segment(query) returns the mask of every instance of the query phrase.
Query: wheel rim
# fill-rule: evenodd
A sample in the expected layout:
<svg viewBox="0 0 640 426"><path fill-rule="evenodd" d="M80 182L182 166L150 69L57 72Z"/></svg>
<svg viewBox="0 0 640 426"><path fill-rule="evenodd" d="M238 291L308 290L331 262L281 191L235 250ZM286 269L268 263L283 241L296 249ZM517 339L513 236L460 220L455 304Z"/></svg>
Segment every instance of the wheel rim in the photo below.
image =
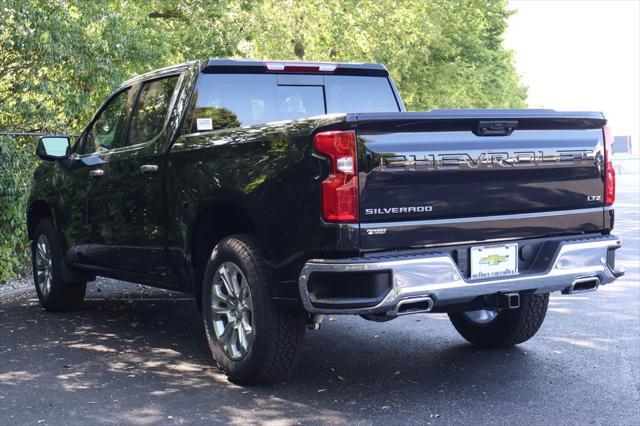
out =
<svg viewBox="0 0 640 426"><path fill-rule="evenodd" d="M253 305L251 293L248 283L243 273L237 265L232 262L223 262L214 275L211 293L211 313L213 329L215 337L225 353L232 360L242 359L248 352L252 344L254 332L253 327Z"/></svg>
<svg viewBox="0 0 640 426"><path fill-rule="evenodd" d="M52 273L53 267L50 244L48 238L44 235L40 235L36 243L36 251L35 256L37 284L43 296L47 296L51 292L52 278Z"/></svg>
<svg viewBox="0 0 640 426"><path fill-rule="evenodd" d="M494 320L497 316L499 312L492 310L475 310L473 311L468 311L464 312L465 316L471 321L475 323L481 324L485 324L489 323Z"/></svg>

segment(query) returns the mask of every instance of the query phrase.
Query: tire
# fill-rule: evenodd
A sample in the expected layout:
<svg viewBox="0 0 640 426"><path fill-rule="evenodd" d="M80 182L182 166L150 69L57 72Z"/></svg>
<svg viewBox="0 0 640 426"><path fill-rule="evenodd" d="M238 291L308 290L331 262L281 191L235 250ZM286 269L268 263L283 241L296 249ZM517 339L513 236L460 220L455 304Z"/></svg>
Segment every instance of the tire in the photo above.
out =
<svg viewBox="0 0 640 426"><path fill-rule="evenodd" d="M272 294L270 271L264 259L260 246L252 235L241 234L225 238L213 250L206 268L202 285L203 317L207 340L213 357L230 381L240 385L263 384L286 379L296 365L302 345L306 328L306 316L302 313L285 311L276 306ZM237 288L229 290L226 281L237 284Z"/></svg>
<svg viewBox="0 0 640 426"><path fill-rule="evenodd" d="M64 260L52 221L48 217L41 220L35 228L34 237L31 243L33 276L37 295L41 305L46 310L52 312L62 312L77 309L83 302L86 291L86 282L65 282L64 277Z"/></svg>
<svg viewBox="0 0 640 426"><path fill-rule="evenodd" d="M453 325L460 335L474 345L485 348L503 348L513 346L525 342L535 335L541 326L546 315L549 299L549 294L522 294L520 298L520 307L516 309L498 311L495 317L484 322L473 321L467 312L452 312L448 314Z"/></svg>

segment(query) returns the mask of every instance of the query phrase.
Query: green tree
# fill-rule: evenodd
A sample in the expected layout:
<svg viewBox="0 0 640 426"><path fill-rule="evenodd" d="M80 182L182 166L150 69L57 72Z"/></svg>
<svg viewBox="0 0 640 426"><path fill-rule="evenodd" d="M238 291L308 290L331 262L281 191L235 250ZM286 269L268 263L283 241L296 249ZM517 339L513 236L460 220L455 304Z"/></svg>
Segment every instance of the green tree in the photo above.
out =
<svg viewBox="0 0 640 426"><path fill-rule="evenodd" d="M416 110L449 107L520 107L525 105L526 91L514 69L511 52L503 48L502 39L510 13L505 0L183 0L140 0L1 0L0 7L0 131L79 132L109 92L129 77L160 67L205 57L250 57L261 59L382 62L389 68L409 109ZM0 143L0 281L24 272L29 261L24 224L24 212L29 183L36 160L33 156L35 138L1 138ZM218 120L233 120L232 116L219 116Z"/></svg>
<svg viewBox="0 0 640 426"><path fill-rule="evenodd" d="M412 109L443 107L523 107L527 91L519 84L510 53L501 46L509 14L505 0L334 0L194 1L155 0L144 2L113 0L90 2L79 0L4 0L1 7L3 19L0 23L0 129L78 131L110 90L127 78L154 68L203 57L244 57L341 61L371 61L385 63L395 79L408 106Z"/></svg>
<svg viewBox="0 0 640 426"><path fill-rule="evenodd" d="M502 39L510 13L506 7L506 0L384 0L370 1L348 0L296 1L266 0L251 10L250 27L252 40L241 48L243 54L259 58L282 59L299 59L325 61L383 62L389 69L409 109L415 110L452 107L525 107L526 89L520 85L512 61L512 53L502 48Z"/></svg>
<svg viewBox="0 0 640 426"><path fill-rule="evenodd" d="M110 91L130 77L160 67L202 57L231 56L235 54L241 27L234 23L235 16L243 12L244 2L182 0L178 2L159 0L140 2L113 0L91 2L80 0L3 0L0 4L0 125L0 131L79 132ZM33 155L36 138L0 137L0 282L26 271L29 257L25 226L25 210L32 170L37 162Z"/></svg>
<svg viewBox="0 0 640 426"><path fill-rule="evenodd" d="M80 130L98 105L113 88L128 78L155 68L206 56L233 56L237 44L236 25L226 22L233 19L233 10L240 10L240 3L213 1L206 2L157 0L146 2L133 2L118 0L91 2L79 0L4 0L2 8L2 21L0 25L0 129L36 130L41 131Z"/></svg>

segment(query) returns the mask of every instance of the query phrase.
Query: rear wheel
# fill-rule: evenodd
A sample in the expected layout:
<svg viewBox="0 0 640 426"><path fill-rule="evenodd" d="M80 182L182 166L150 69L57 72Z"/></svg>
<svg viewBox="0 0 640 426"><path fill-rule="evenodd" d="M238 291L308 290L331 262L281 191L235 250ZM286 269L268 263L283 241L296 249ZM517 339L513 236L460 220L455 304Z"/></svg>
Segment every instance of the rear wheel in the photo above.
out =
<svg viewBox="0 0 640 426"><path fill-rule="evenodd" d="M84 299L86 291L86 282L68 282L64 280L64 260L51 219L46 218L40 221L35 229L32 245L32 263L36 292L41 305L48 311L65 311L74 309L80 306Z"/></svg>
<svg viewBox="0 0 640 426"><path fill-rule="evenodd" d="M479 310L463 312L449 312L449 317L456 330L468 341L477 346L488 348L497 348L513 346L525 342L536 334L545 319L549 298L549 294L523 294L520 298L520 308L500 311L488 310Z"/></svg>
<svg viewBox="0 0 640 426"><path fill-rule="evenodd" d="M270 272L262 256L260 246L251 235L237 235L222 240L214 249L208 262L203 283L203 318L208 341L213 357L231 381L240 384L268 383L286 378L295 366L301 348L306 327L306 316L301 313L284 311L274 303L271 289Z"/></svg>

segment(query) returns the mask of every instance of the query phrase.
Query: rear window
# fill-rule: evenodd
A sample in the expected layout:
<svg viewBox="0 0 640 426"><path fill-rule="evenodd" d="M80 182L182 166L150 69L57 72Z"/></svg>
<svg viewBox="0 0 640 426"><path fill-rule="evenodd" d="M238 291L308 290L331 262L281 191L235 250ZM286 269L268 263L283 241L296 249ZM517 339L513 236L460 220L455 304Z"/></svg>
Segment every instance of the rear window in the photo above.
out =
<svg viewBox="0 0 640 426"><path fill-rule="evenodd" d="M196 102L190 123L190 133L234 127L241 127L283 120L292 120L329 113L352 112L398 112L399 108L387 77L349 76L324 76L302 77L298 80L305 84L296 84L296 78L278 78L278 74L202 74L196 86Z"/></svg>
<svg viewBox="0 0 640 426"><path fill-rule="evenodd" d="M398 112L399 108L392 90L389 81L386 77L342 76L324 76L327 107L327 113L348 112L357 112L361 113L376 112Z"/></svg>

